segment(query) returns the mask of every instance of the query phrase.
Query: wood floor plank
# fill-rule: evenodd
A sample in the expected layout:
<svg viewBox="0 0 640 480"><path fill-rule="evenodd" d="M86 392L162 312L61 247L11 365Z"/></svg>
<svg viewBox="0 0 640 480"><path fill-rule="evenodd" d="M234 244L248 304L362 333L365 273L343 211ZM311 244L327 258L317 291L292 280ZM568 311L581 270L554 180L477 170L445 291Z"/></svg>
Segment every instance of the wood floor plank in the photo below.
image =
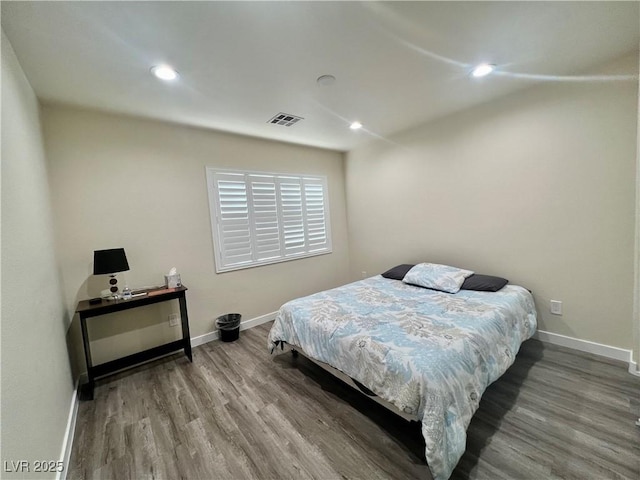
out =
<svg viewBox="0 0 640 480"><path fill-rule="evenodd" d="M407 422L355 391L303 357L271 356L265 346L270 323L243 332L235 343L212 342L193 349L193 364L178 354L97 382L94 401L80 403L67 479L198 479L209 480L292 479L336 480L343 479L430 479L419 422ZM640 413L640 379L627 373L625 364L532 340L524 343L513 366L484 393L480 406L467 431L467 448L451 479L500 480L528 479L633 480L640 478L640 428L633 425Z"/></svg>

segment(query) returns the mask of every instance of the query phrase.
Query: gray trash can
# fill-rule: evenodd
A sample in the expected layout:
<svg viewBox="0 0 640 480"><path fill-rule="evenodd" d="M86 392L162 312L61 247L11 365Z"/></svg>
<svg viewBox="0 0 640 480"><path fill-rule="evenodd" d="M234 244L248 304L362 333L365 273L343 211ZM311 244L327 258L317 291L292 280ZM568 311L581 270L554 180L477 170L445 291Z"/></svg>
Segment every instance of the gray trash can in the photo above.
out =
<svg viewBox="0 0 640 480"><path fill-rule="evenodd" d="M239 337L241 314L237 313L230 313L221 316L216 319L216 326L219 330L220 338L223 342L231 342L237 340Z"/></svg>

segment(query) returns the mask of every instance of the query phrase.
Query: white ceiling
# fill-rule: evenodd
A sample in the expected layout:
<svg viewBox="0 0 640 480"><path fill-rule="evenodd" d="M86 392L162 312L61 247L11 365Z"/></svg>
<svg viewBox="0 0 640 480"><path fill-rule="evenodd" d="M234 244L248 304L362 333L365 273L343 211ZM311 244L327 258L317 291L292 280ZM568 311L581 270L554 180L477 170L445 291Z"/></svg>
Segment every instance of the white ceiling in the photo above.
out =
<svg viewBox="0 0 640 480"><path fill-rule="evenodd" d="M565 76L586 75L599 63L638 51L640 35L638 2L189 2L1 2L2 27L38 97L45 102L63 103L338 150L349 150L375 136L385 136L408 127L481 103L541 81L572 81ZM179 82L162 83L149 74L151 65L169 63L180 72ZM469 76L471 66L482 61L498 64L498 73L478 80ZM305 118L291 127L275 126L266 122L280 111ZM322 74L333 74L337 80L332 86L319 86L315 80ZM347 125L358 119L366 128L352 132Z"/></svg>

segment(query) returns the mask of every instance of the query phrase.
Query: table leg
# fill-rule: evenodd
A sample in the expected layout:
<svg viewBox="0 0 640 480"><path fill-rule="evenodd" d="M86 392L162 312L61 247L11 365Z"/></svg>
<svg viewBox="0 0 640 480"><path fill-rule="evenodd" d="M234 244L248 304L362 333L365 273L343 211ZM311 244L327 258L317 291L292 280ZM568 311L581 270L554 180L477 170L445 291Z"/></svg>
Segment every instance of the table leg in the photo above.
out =
<svg viewBox="0 0 640 480"><path fill-rule="evenodd" d="M192 363L192 353L190 339L190 335L188 317L186 301L186 295L183 294L179 299L180 314L182 325L184 348L185 354Z"/></svg>
<svg viewBox="0 0 640 480"><path fill-rule="evenodd" d="M80 391L80 400L93 400L94 396L94 378L92 372L93 367L92 364L90 348L90 344L86 322L86 317L80 316L81 327L83 340L84 349L88 379L88 383L81 386Z"/></svg>

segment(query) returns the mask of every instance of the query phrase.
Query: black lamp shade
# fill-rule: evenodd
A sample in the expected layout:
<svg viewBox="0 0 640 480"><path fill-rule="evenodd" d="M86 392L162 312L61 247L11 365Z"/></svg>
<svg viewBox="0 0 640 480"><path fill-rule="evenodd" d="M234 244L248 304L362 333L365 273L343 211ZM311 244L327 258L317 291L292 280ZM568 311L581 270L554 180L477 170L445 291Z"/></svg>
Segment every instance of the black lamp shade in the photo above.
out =
<svg viewBox="0 0 640 480"><path fill-rule="evenodd" d="M94 275L106 274L110 274L129 270L129 267L124 248L115 248L117 249L98 250L94 252Z"/></svg>

